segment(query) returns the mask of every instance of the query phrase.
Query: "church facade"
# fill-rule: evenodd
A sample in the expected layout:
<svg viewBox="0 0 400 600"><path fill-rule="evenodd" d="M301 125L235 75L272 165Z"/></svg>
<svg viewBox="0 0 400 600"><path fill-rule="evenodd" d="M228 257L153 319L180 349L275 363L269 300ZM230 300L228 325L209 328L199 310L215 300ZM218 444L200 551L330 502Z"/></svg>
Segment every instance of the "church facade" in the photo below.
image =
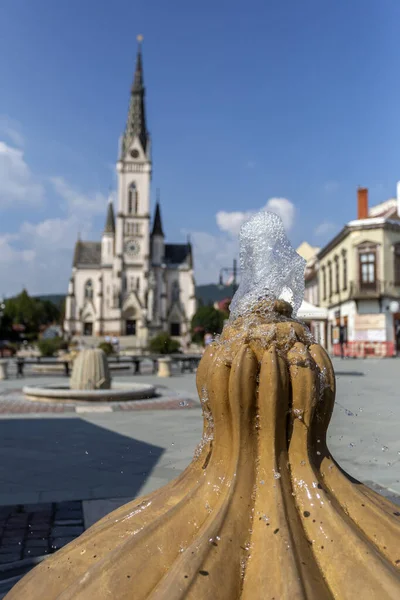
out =
<svg viewBox="0 0 400 600"><path fill-rule="evenodd" d="M115 336L126 339L127 345L138 349L147 347L149 340L159 332L167 332L186 346L190 340L190 323L196 309L195 288L192 247L190 243L172 244L166 243L158 198L152 223L150 213L150 191L152 168L150 136L146 126L145 99L141 48L139 47L126 127L120 143L120 151L117 166L117 195L118 209L116 215L111 200L108 205L105 226L101 240L97 242L78 240L75 247L72 272L67 296L64 329L70 336Z"/></svg>

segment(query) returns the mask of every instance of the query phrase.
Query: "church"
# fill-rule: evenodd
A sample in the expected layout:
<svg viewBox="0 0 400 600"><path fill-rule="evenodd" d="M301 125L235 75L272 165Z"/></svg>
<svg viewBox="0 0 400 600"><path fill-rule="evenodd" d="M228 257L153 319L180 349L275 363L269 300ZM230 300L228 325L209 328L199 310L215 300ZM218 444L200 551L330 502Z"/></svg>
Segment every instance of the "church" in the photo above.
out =
<svg viewBox="0 0 400 600"><path fill-rule="evenodd" d="M196 308L193 254L190 242L177 244L166 243L159 200L157 199L152 224L150 213L150 190L152 171L151 142L146 123L145 96L141 45L139 36L139 46L127 120L125 130L120 142L119 158L116 166L118 211L115 215L112 201L108 204L104 230L100 242L77 240L74 252L72 273L68 290L64 328L68 335L96 337L112 336L118 337L122 346L128 346L137 350L146 348L150 339L161 332L167 332L185 347L190 343L190 324Z"/></svg>

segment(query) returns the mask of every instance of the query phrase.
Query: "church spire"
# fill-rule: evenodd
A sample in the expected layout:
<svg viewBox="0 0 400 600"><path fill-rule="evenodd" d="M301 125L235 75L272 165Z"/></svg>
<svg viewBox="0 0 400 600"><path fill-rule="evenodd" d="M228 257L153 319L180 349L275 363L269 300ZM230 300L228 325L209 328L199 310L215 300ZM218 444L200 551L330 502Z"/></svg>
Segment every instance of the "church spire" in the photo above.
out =
<svg viewBox="0 0 400 600"><path fill-rule="evenodd" d="M115 234L115 222L113 206L112 199L110 198L108 205L106 222L105 224L104 233L108 233Z"/></svg>
<svg viewBox="0 0 400 600"><path fill-rule="evenodd" d="M152 232L152 236L158 235L164 237L164 232L163 232L161 216L159 197L159 190L157 190L157 199L154 219Z"/></svg>
<svg viewBox="0 0 400 600"><path fill-rule="evenodd" d="M143 78L143 69L141 43L144 38L140 35L137 37L139 44L136 61L136 67L131 91L131 95L127 121L122 143L122 154L124 155L127 150L136 136L138 137L145 153L148 149L149 136L146 125L145 106L145 90Z"/></svg>

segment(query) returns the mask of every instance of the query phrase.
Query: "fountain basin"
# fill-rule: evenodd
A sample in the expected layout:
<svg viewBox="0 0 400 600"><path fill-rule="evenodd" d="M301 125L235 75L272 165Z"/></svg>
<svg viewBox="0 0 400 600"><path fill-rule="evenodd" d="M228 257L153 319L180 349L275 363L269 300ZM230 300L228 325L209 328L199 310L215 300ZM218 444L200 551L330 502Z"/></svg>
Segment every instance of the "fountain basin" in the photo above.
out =
<svg viewBox="0 0 400 600"><path fill-rule="evenodd" d="M51 386L25 386L22 390L27 400L38 401L50 401L59 400L65 402L71 401L72 402L80 401L85 402L112 402L119 401L138 400L152 398L156 396L156 390L154 385L142 383L113 383L111 389L79 390L72 389L68 386L61 386L57 387Z"/></svg>

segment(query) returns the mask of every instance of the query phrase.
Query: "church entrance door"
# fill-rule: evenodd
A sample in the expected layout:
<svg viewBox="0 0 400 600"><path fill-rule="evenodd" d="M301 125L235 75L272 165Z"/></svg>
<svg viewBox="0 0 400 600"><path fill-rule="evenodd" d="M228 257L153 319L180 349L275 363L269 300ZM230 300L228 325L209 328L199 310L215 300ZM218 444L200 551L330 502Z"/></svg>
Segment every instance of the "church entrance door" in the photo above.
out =
<svg viewBox="0 0 400 600"><path fill-rule="evenodd" d="M130 335L136 335L136 321L134 320L127 320L126 323L126 328L125 335L129 336Z"/></svg>
<svg viewBox="0 0 400 600"><path fill-rule="evenodd" d="M93 323L89 322L85 322L84 324L83 333L84 336L92 336L93 332Z"/></svg>

